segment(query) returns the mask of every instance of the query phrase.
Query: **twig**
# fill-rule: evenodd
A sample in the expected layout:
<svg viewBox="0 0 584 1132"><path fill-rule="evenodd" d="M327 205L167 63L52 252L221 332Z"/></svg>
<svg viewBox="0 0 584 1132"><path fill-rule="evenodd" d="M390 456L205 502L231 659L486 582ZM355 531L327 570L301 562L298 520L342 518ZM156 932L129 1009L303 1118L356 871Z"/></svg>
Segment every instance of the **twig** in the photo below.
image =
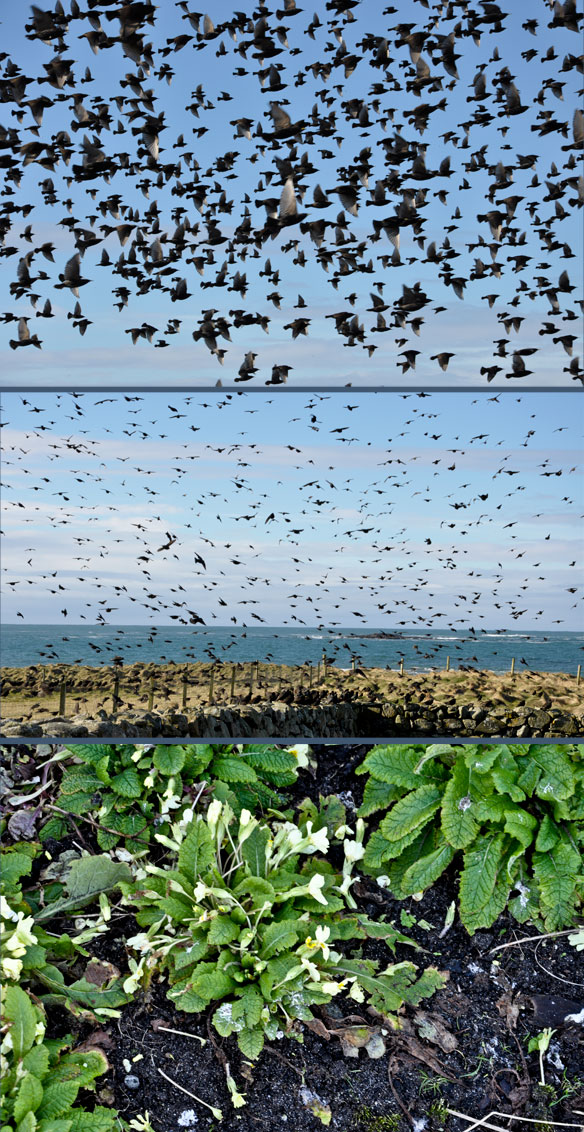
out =
<svg viewBox="0 0 584 1132"><path fill-rule="evenodd" d="M264 1052L274 1055L290 1068L304 1081L304 1073L301 1071L278 1050L272 1047L266 1045L264 1048Z"/></svg>
<svg viewBox="0 0 584 1132"><path fill-rule="evenodd" d="M209 1109L213 1114L216 1119L222 1120L222 1114L221 1110L203 1101L194 1094L180 1085L168 1076L158 1067L157 1068L158 1073L162 1075L167 1081L190 1097Z"/></svg>
<svg viewBox="0 0 584 1132"><path fill-rule="evenodd" d="M389 1086L396 1102L404 1114L410 1125L413 1129L415 1121L401 1100L394 1086L391 1071L393 1059L388 1059L388 1065L387 1069Z"/></svg>
<svg viewBox="0 0 584 1132"><path fill-rule="evenodd" d="M574 933L576 929L574 927L566 930L537 935L529 937L522 937L521 939L502 944L490 949L487 954L491 954L497 951L528 942L535 941L541 941L548 938L553 938Z"/></svg>
<svg viewBox="0 0 584 1132"><path fill-rule="evenodd" d="M199 1041L202 1046L207 1045L207 1040L197 1035L184 1031L164 1026L158 1025L155 1032L162 1031L189 1037Z"/></svg>
<svg viewBox="0 0 584 1132"><path fill-rule="evenodd" d="M500 1129L498 1126L487 1123L491 1117L495 1116L510 1120L518 1120L524 1122L546 1125L554 1127L566 1127L576 1129L581 1132L582 1125L563 1122L555 1122L548 1119L546 1120L531 1118L500 1112L496 1110L491 1111L483 1118L476 1120L466 1114L447 1108L446 1110L449 1114L471 1122L464 1132L472 1132L473 1129L481 1127L494 1128L499 1132L508 1132L508 1130Z"/></svg>
<svg viewBox="0 0 584 1132"><path fill-rule="evenodd" d="M584 986L584 982L575 982L574 980L565 978L556 974L544 966L539 959L537 954L539 946L539 942L534 949L534 958L538 966L549 976L572 986Z"/></svg>

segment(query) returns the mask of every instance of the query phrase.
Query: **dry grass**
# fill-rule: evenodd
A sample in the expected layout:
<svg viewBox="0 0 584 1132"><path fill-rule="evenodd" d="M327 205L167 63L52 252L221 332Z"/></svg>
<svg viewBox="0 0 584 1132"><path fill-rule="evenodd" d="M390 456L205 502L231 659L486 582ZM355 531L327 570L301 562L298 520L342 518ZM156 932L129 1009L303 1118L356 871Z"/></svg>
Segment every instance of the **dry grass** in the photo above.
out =
<svg viewBox="0 0 584 1132"><path fill-rule="evenodd" d="M119 711L151 708L156 711L200 707L210 703L223 704L271 699L290 692L311 688L323 695L332 692L341 697L373 703L386 702L401 704L408 700L432 708L442 705L477 705L484 709L523 707L581 713L583 706L583 684L578 685L575 676L563 673L518 672L514 676L489 672L451 670L419 674L375 668L353 672L329 667L325 678L321 670L251 662L244 664L221 663L214 666L209 663L167 665L135 664L119 669ZM60 688L66 680L66 716L81 714L93 716L100 710L112 713L116 671L110 667L50 665L45 667L2 669L4 718L28 719L60 714Z"/></svg>

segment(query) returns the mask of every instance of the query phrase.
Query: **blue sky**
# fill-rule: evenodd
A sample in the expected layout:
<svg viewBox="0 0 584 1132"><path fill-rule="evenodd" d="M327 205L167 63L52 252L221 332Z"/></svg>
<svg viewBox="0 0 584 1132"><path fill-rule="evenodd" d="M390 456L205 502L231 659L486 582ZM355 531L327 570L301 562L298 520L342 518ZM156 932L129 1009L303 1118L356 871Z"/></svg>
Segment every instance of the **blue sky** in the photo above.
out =
<svg viewBox="0 0 584 1132"><path fill-rule="evenodd" d="M307 624L444 626L523 629L582 628L579 583L582 555L581 409L570 394L489 395L447 394L262 395L249 392L221 395L7 394L3 395L4 623L172 624L171 614L188 621L192 610L208 624L254 624L253 612L268 625Z"/></svg>
<svg viewBox="0 0 584 1132"><path fill-rule="evenodd" d="M552 289L565 269L577 284L583 216L568 203L577 190L569 185L558 200L565 217L558 218L554 188L578 174L565 166L581 76L562 62L579 49L579 37L562 27L550 28L550 5L514 1L497 35L485 25L478 44L469 36L456 43L459 78L453 88L436 51L423 55L443 85L418 97L408 87L414 72L407 47L396 45L398 24L430 25L431 11L414 0L396 0L392 14L383 16L385 4L362 2L343 33L348 54L360 55L364 33L389 37L392 80L382 94L370 93L383 74L363 59L347 79L338 67L328 80L303 69L315 61L331 61L339 46L324 2L316 0L298 16L284 19L289 44L275 60L287 85L278 93L260 89L253 49L243 57L227 33L195 51L196 41L165 57L159 54L168 38L193 31L177 4L160 4L155 27L145 29L154 49L155 69L142 76L142 89L154 91L153 111L165 114L159 163L181 162L181 173L160 188L141 158L136 173L77 183L71 167L79 163L83 136L97 131L71 128L73 94L80 93L87 110L106 100L113 122L98 137L108 156L125 152L135 161L139 145L118 96L133 97L124 77L137 69L117 46L94 55L84 37L90 24L71 21L66 56L73 61L77 83L59 92L35 80L27 86L24 105L4 104L6 124L18 128L20 143L51 142L59 130L68 130L75 151L70 163L48 171L34 160L23 168L20 184L10 183L9 204L33 204L29 216L14 215L0 269L0 311L27 316L44 349L9 349L17 323L7 322L0 337L0 360L6 384L41 385L208 385L232 383L247 351L257 353L255 382L264 385L274 364L292 365L290 384L340 384L484 385L480 365L502 365L493 385L507 382L508 362L494 356L498 339L507 341L506 352L535 346L538 352L526 358L530 385L575 384L565 369L571 360L552 336L582 333L577 293L560 293L561 315L552 316L543 278ZM229 285L238 270L248 274L247 296L223 287L209 287L226 256L221 244L200 277L193 264L179 263L176 274L186 277L191 299L172 303L167 289L135 295L133 284L98 263L104 247L114 264L122 250L115 231L83 255L83 274L92 281L80 289L81 307L90 324L82 338L71 320L76 298L54 285L76 247L64 219L79 230L100 235L121 221L103 203L116 196L136 214L131 223L152 241L145 209L156 206L161 237L173 235L177 206L200 229L188 258L208 255L205 225L188 186L196 173L228 242L249 209L254 231L263 225L266 212L258 200L281 194L282 180L275 161L288 153L286 145L261 153L257 138L239 138L230 122L244 115L269 130L268 104L279 99L295 120L337 112L331 137L299 140L298 161L306 151L314 169L295 179L308 218L332 221L325 243L340 255L332 233L341 204L336 195L326 210L312 208L313 187L335 188L363 148L371 147L369 189L361 185L358 216L345 212L347 246L370 238L373 220L393 215L402 195L389 191L387 207L369 207L376 180L390 174L383 144L397 131L426 147L426 168L435 170L446 155L451 159L452 176L403 183L427 190L421 248L408 227L402 231L400 265L387 264L393 248L386 236L368 246L364 261L372 260L373 273L350 273L333 289L334 262L326 273L318 262L316 246L294 226L261 247L258 259L242 242L226 272ZM410 328L377 334L369 294L379 282L389 307L417 281L430 297L419 337ZM26 5L5 5L2 14L3 49L26 76L39 76L55 50L25 37ZM233 328L222 366L192 334L208 307L226 316L236 308L270 315L268 335L256 326ZM468 284L462 302L439 278L435 264L422 262L433 239L442 250L449 240L453 274L467 278L477 258L485 264L485 277ZM54 244L54 265L35 253L30 273L47 272L34 286L38 307L9 293L21 257L46 242ZM495 269L491 267L490 228L477 218L509 196L520 196L509 240L494 249ZM361 344L348 348L325 315L347 309L358 315L375 350L371 358ZM503 66L509 67L527 111L507 117L492 94ZM474 112L473 79L484 65L489 96L483 105L494 117L490 124L465 127ZM379 99L367 128L346 120L343 102ZM426 132L419 134L407 120L423 101L436 108L445 98L446 106L432 112ZM132 347L128 330L145 322L159 328L153 339L169 343L158 349L141 339ZM28 101L40 94L54 99L36 135ZM285 325L300 315L312 318L308 336L293 340ZM488 199L499 161L509 168L509 181ZM452 20L442 19L431 34L447 35L464 16L457 5ZM548 115L568 124L568 134L540 133ZM419 349L416 369L402 374L399 353ZM186 109L199 82L206 101L196 117ZM267 255L281 276L276 284L259 275ZM444 350L456 353L445 374L430 357ZM216 24L231 16L233 7L220 0L211 13ZM58 204L44 204L40 184L53 180ZM324 25L311 41L304 32L314 10ZM116 310L112 289L129 286L128 305ZM295 238L307 266L292 262L299 254L281 248ZM518 333L503 328L506 315L522 318ZM230 153L230 172L216 171L217 156ZM531 257L522 273L512 270L517 254ZM36 317L49 297L55 318ZM165 332L170 318L181 319L180 333ZM170 86L159 70L162 62L174 70ZM276 291L282 296L279 311L265 295ZM106 33L115 35L118 22L102 20ZM538 334L545 321L555 326L557 334ZM229 212L220 211L221 191L226 193ZM536 19L535 36L523 24ZM138 185L150 180L147 199ZM491 311L485 295L498 295ZM88 66L93 79L80 82ZM144 121L140 102L136 128ZM31 224L31 241L22 233Z"/></svg>

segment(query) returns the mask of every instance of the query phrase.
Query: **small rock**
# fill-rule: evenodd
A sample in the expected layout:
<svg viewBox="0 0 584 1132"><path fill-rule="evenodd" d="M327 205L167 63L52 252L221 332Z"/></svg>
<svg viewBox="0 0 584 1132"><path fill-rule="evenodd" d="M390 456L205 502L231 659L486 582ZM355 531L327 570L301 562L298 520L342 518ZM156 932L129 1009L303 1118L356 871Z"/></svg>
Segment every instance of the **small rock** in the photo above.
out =
<svg viewBox="0 0 584 1132"><path fill-rule="evenodd" d="M127 1074L124 1079L124 1083L128 1089L135 1090L140 1089L140 1079L136 1075L132 1074Z"/></svg>

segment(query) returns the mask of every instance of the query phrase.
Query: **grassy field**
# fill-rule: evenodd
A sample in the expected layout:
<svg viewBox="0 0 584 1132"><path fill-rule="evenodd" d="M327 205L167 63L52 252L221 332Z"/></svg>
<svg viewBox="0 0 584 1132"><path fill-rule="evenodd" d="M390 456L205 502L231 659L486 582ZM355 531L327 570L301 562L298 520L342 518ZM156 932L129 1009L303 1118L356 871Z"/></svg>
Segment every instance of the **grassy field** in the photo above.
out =
<svg viewBox="0 0 584 1132"><path fill-rule="evenodd" d="M523 672L500 674L487 671L440 671L420 674L373 668L350 671L329 667L326 672L316 668L249 663L245 664L190 664L170 665L136 664L121 668L56 665L26 668L2 668L3 718L30 719L45 716L96 715L99 711L123 713L130 709L181 710L215 704L255 703L281 698L316 702L332 693L336 699L402 704L409 699L426 707L473 704L486 709L524 707L572 712L582 710L584 685L572 674ZM61 707L65 695L65 712Z"/></svg>

